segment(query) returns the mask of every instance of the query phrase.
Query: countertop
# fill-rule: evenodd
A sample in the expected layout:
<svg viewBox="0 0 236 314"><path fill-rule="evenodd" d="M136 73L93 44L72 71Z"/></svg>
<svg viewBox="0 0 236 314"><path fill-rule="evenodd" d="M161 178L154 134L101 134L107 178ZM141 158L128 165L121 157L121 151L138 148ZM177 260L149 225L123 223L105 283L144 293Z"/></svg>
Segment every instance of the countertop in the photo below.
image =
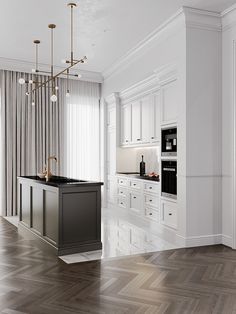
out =
<svg viewBox="0 0 236 314"><path fill-rule="evenodd" d="M103 185L103 182L88 181L82 180L73 179L65 177L59 176L52 176L48 182L46 182L46 179L41 179L40 177L36 176L19 176L18 179L29 180L33 181L33 182L50 186L59 187L67 187L82 186Z"/></svg>
<svg viewBox="0 0 236 314"><path fill-rule="evenodd" d="M139 176L141 175L137 172L118 172L115 174L122 176L126 176L130 178L133 178L138 179L151 181L158 182L160 181L159 178L146 176Z"/></svg>

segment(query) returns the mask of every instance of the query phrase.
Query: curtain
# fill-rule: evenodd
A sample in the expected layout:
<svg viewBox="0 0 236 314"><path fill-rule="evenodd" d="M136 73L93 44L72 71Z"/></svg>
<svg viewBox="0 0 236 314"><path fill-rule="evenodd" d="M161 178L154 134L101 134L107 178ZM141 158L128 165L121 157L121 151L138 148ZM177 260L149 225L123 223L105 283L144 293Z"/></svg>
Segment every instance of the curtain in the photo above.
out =
<svg viewBox="0 0 236 314"><path fill-rule="evenodd" d="M66 156L66 170L67 176L78 179L93 180L100 180L100 137L99 133L100 113L99 103L100 93L100 87L99 83L83 82L79 84L75 81L70 80L69 85L70 97L67 98L66 117L66 149L67 153Z"/></svg>
<svg viewBox="0 0 236 314"><path fill-rule="evenodd" d="M0 110L0 121L1 125L0 132L0 169L1 177L0 194L2 215L7 216L17 215L17 176L26 175L34 175L43 170L45 164L48 156L55 154L59 160L59 165L53 165L52 171L56 174L60 174L64 168L63 154L64 148L64 117L65 101L64 97L65 93L65 87L64 80L58 80L59 91L58 92L58 101L55 103L50 102L50 90L46 88L40 89L35 100L35 106L32 106L32 101L31 97L26 96L26 87L19 85L18 81L21 76L27 80L32 79L32 75L28 74L2 70L0 73L0 87L1 95ZM40 75L39 80L43 81L47 78Z"/></svg>

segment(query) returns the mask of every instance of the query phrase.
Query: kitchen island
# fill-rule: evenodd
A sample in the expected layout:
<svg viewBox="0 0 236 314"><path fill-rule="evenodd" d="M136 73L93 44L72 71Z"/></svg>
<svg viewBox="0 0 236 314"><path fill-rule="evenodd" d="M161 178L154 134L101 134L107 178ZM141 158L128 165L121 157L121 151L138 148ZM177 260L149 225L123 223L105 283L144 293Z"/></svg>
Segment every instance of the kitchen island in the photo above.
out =
<svg viewBox="0 0 236 314"><path fill-rule="evenodd" d="M38 239L52 249L57 255L61 255L98 250L102 248L101 237L101 186L104 184L100 182L92 182L67 178L66 177L52 176L48 182L36 176L23 176L18 178L18 211L20 215L20 220L18 229L21 234L28 235Z"/></svg>

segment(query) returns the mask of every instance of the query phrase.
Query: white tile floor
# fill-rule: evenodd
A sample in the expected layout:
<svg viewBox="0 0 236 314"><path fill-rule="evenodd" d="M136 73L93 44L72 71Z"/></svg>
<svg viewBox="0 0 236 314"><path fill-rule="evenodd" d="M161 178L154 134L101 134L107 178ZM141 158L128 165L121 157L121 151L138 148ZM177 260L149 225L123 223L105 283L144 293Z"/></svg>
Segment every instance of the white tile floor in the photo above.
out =
<svg viewBox="0 0 236 314"><path fill-rule="evenodd" d="M128 213L122 209L119 208L115 209L102 209L102 238L103 248L102 250L75 254L58 257L68 264L95 260L112 258L130 255L159 251L178 248L176 244L163 240L158 230L158 224L144 220L143 219ZM19 219L16 215L15 217L5 217L9 222L17 226Z"/></svg>

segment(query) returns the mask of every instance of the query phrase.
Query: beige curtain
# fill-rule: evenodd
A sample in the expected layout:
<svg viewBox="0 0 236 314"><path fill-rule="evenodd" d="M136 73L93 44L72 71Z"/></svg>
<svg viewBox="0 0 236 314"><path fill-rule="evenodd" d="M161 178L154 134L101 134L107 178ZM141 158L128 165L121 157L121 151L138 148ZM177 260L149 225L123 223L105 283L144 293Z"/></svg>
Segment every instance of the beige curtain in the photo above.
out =
<svg viewBox="0 0 236 314"><path fill-rule="evenodd" d="M35 103L33 107L31 97L26 96L26 86L19 85L18 81L21 76L27 80L32 79L32 75L28 74L2 70L0 73L0 90L1 94L0 113L0 137L1 135L0 164L1 181L0 190L2 216L8 216L17 215L17 176L24 175L33 175L42 170L49 155L55 154L59 160L59 164L53 168L54 173L62 175L64 172L63 150L64 141L63 137L64 131L65 85L64 80L58 80L58 100L55 104L50 101L50 97L51 91L47 88L40 89L36 96ZM47 78L40 75L39 79L43 81Z"/></svg>

